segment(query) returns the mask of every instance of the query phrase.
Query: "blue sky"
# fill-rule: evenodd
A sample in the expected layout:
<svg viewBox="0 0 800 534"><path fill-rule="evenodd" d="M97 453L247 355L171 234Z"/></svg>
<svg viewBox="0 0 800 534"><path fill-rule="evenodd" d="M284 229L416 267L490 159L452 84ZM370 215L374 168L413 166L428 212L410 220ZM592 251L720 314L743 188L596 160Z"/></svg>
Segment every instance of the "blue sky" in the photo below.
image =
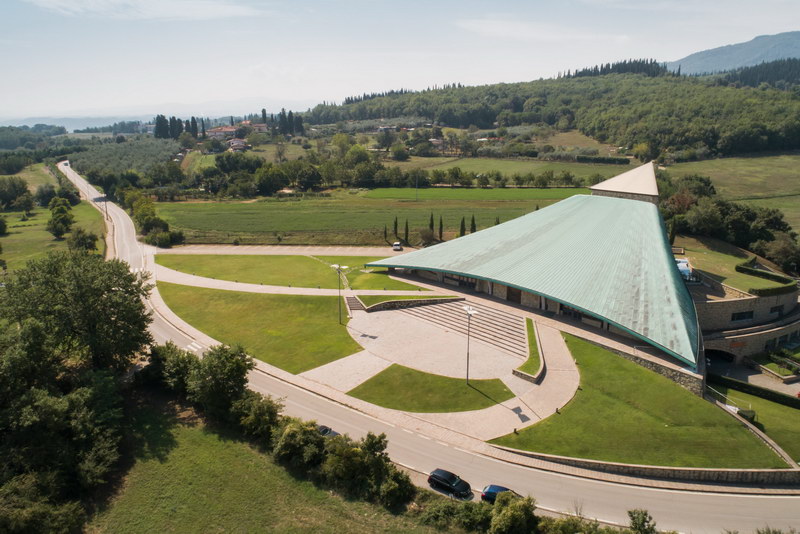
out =
<svg viewBox="0 0 800 534"><path fill-rule="evenodd" d="M756 36L800 29L800 3L795 0L547 0L510 1L430 0L316 0L296 1L219 0L0 0L0 71L3 75L0 103L0 117L173 113L177 114L216 115L256 111L263 107L304 109L322 100L339 101L347 95L404 87L414 89L452 82L479 84L520 81L552 76L560 71L627 58L649 57L673 61L695 51L748 40Z"/></svg>

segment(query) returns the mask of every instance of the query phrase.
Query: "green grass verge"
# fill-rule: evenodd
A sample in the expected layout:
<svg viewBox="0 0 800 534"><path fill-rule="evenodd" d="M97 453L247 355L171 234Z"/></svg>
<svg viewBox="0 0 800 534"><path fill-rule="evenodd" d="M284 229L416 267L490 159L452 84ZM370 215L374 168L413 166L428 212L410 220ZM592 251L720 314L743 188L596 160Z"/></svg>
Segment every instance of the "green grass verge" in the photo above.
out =
<svg viewBox="0 0 800 534"><path fill-rule="evenodd" d="M382 302L398 300L436 299L451 299L456 297L437 295L424 295L412 296L373 295L359 295L359 298L364 305L368 307Z"/></svg>
<svg viewBox="0 0 800 534"><path fill-rule="evenodd" d="M471 188L434 187L416 190L412 188L381 188L372 190L364 194L365 198L386 199L398 199L413 200L417 197L422 200L539 200L543 199L560 200L578 194L589 194L591 190L584 188L494 188L489 189Z"/></svg>
<svg viewBox="0 0 800 534"><path fill-rule="evenodd" d="M305 532L426 533L435 531L420 526L407 516L390 514L378 506L343 499L307 481L294 477L264 454L233 436L223 434L195 419L176 416L175 409L165 408L164 401L141 402L132 412L132 464L117 492L86 527L87 532L120 534L226 532Z"/></svg>
<svg viewBox="0 0 800 534"><path fill-rule="evenodd" d="M316 288L316 287L337 289L337 274L335 270L312 257L297 255L228 255L160 254L156 256L156 263L172 269L200 276L248 283L272 285Z"/></svg>
<svg viewBox="0 0 800 534"><path fill-rule="evenodd" d="M466 411L487 408L514 397L512 393L500 379L473 380L467 385L464 379L447 377L424 372L394 364L347 393L352 396L383 407L411 412L432 413Z"/></svg>
<svg viewBox="0 0 800 534"><path fill-rule="evenodd" d="M751 289L761 289L782 286L780 283L736 271L734 267L753 255L732 245L716 239L704 237L677 236L673 246L684 248L693 268L702 271L713 279L745 292Z"/></svg>
<svg viewBox="0 0 800 534"><path fill-rule="evenodd" d="M242 344L253 357L292 373L300 373L360 351L361 347L351 338L344 326L338 323L338 299L334 296L305 296L257 294L201 288L158 282L158 289L166 304L179 316L193 326L225 344Z"/></svg>
<svg viewBox="0 0 800 534"><path fill-rule="evenodd" d="M606 461L639 464L716 468L783 468L787 465L763 443L732 417L710 403L692 394L671 381L612 353L578 338L565 334L564 338L581 371L581 388L561 412L520 431L497 439L493 443L525 450Z"/></svg>
<svg viewBox="0 0 800 534"><path fill-rule="evenodd" d="M462 217L469 221L474 213L478 229L493 226L497 217L504 222L554 203L556 199L498 200L479 200L469 199L447 200L432 199L416 202L400 199L385 199L365 198L363 192L338 191L329 198L311 198L300 200L267 200L256 202L191 202L157 203L157 211L174 229L183 230L189 243L231 243L236 238L243 244L327 244L382 245L387 246L396 239L392 232L394 218L398 219L398 230L402 234L407 219L409 227L409 241L413 244L421 241L419 231L428 227L430 216L433 212L437 233L439 217L443 218L445 239L456 237ZM384 228L389 231L384 239Z"/></svg>
<svg viewBox="0 0 800 534"><path fill-rule="evenodd" d="M517 369L534 376L538 371L540 366L540 357L534 329L534 325L532 319L526 317L526 325L529 348L529 358Z"/></svg>
<svg viewBox="0 0 800 534"><path fill-rule="evenodd" d="M390 278L386 269L364 268L365 264L382 259L382 257L326 256L316 256L321 260L329 264L347 265L348 267L346 274L350 288L359 290L364 289L411 290L417 290L428 291L427 289L401 281Z"/></svg>
<svg viewBox="0 0 800 534"><path fill-rule="evenodd" d="M753 409L756 413L756 425L778 444L788 454L796 461L800 461L800 410L761 398L756 396L715 385L715 389L726 395L735 402L742 409Z"/></svg>

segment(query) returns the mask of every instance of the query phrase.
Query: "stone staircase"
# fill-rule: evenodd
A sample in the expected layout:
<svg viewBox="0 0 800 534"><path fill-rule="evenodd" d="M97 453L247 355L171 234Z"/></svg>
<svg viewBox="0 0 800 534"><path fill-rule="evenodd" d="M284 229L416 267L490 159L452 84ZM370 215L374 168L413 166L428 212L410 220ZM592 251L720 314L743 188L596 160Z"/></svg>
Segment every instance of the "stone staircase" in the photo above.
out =
<svg viewBox="0 0 800 534"><path fill-rule="evenodd" d="M468 304L478 311L472 318L470 332L471 339L482 341L504 351L524 358L528 357L529 352L524 318L502 311L472 302L458 301L460 302L449 302L399 310L401 312L435 324L448 330L467 335L467 315L463 308Z"/></svg>
<svg viewBox="0 0 800 534"><path fill-rule="evenodd" d="M346 299L346 304L348 308L351 312L356 311L365 310L365 308L359 299L355 297L348 296Z"/></svg>

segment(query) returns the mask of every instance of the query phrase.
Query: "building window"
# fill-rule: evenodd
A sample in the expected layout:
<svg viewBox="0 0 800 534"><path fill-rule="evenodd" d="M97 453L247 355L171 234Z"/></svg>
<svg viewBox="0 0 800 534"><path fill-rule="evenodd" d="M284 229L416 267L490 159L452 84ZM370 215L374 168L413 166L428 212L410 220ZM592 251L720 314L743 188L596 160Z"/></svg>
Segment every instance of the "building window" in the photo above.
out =
<svg viewBox="0 0 800 534"><path fill-rule="evenodd" d="M776 339L770 339L765 345L765 350L768 351L775 349L776 345Z"/></svg>
<svg viewBox="0 0 800 534"><path fill-rule="evenodd" d="M754 312L752 311L747 311L743 312L737 312L732 314L731 319L732 322L739 321L749 320L753 318Z"/></svg>
<svg viewBox="0 0 800 534"><path fill-rule="evenodd" d="M775 306L770 309L770 314L778 314L783 315L784 305L777 305L779 306Z"/></svg>

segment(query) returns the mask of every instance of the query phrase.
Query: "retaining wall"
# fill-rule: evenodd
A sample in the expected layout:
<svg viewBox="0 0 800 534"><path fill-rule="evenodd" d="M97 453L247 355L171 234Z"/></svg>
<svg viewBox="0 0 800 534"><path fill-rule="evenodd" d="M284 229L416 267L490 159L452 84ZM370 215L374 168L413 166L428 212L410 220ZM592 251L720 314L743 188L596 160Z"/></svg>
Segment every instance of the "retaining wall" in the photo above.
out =
<svg viewBox="0 0 800 534"><path fill-rule="evenodd" d="M435 299L429 298L392 300L381 302L365 308L367 312L372 312L377 311L408 308L427 305L443 303L443 302L462 301L466 299L463 297L455 297L453 298L445 298Z"/></svg>

